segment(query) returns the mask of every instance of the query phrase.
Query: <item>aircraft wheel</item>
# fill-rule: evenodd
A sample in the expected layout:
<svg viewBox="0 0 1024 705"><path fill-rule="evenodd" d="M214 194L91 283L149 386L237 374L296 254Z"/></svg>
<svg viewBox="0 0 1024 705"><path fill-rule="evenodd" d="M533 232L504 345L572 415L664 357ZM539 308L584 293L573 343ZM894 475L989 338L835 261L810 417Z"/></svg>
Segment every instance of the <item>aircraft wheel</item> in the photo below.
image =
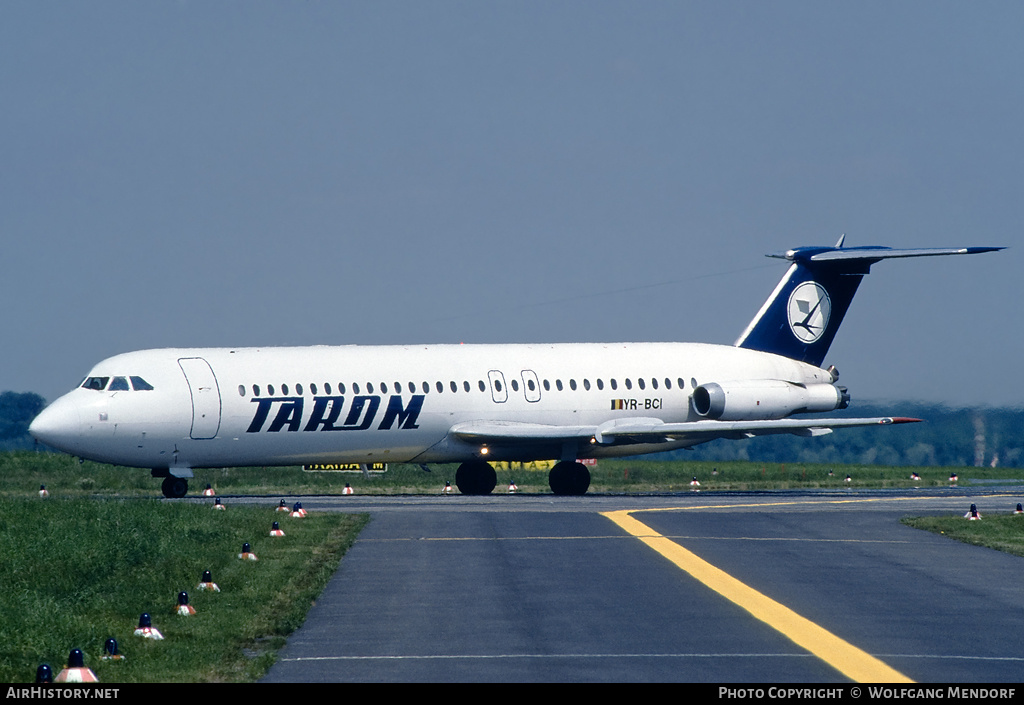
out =
<svg viewBox="0 0 1024 705"><path fill-rule="evenodd" d="M549 473L549 485L553 493L557 495L583 495L588 490L591 478L589 471L585 466L577 462L558 462Z"/></svg>
<svg viewBox="0 0 1024 705"><path fill-rule="evenodd" d="M456 473L456 484L462 494L471 495L483 495L490 494L496 486L497 480L496 472L488 463L481 461L471 461L460 465Z"/></svg>
<svg viewBox="0 0 1024 705"><path fill-rule="evenodd" d="M188 483L186 479L172 476L167 476L162 483L162 491L165 497L172 498L182 498L186 496L188 489Z"/></svg>

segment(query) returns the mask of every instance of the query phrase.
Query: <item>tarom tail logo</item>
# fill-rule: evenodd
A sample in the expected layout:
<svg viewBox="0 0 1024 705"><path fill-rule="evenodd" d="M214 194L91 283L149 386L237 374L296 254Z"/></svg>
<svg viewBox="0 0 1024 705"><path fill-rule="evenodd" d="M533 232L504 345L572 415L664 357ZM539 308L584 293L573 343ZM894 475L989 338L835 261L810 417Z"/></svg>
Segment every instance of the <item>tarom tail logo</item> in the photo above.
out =
<svg viewBox="0 0 1024 705"><path fill-rule="evenodd" d="M831 302L827 292L822 286L813 281L807 281L796 287L789 298L788 307L788 319L790 328L795 337L805 343L814 343L822 336L827 326L831 311Z"/></svg>

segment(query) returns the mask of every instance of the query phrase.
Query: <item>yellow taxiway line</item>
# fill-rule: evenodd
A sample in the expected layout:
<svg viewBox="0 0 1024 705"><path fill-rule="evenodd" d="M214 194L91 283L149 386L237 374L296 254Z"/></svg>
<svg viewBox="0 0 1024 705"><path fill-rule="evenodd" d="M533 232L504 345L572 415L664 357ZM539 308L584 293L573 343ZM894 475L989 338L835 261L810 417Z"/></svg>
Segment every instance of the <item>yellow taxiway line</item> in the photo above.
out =
<svg viewBox="0 0 1024 705"><path fill-rule="evenodd" d="M761 621L770 626L856 682L914 682L906 676L779 603L755 590L630 516L635 510L622 510L601 513L606 517L672 562L678 567L705 585L739 606Z"/></svg>

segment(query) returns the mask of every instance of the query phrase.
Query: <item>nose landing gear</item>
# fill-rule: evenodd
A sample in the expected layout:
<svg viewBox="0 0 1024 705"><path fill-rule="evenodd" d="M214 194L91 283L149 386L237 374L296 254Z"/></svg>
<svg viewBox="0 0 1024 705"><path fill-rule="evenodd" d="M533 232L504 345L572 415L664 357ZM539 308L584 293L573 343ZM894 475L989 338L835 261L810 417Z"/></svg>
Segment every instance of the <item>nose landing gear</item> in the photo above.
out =
<svg viewBox="0 0 1024 705"><path fill-rule="evenodd" d="M182 498L186 496L188 489L188 483L186 479L172 476L167 476L162 483L162 491L165 497L172 498Z"/></svg>
<svg viewBox="0 0 1024 705"><path fill-rule="evenodd" d="M191 469L175 468L173 472L166 468L154 468L151 472L152 477L160 477L164 478L161 488L165 497L170 498L181 498L185 497L188 491L188 478L193 477Z"/></svg>

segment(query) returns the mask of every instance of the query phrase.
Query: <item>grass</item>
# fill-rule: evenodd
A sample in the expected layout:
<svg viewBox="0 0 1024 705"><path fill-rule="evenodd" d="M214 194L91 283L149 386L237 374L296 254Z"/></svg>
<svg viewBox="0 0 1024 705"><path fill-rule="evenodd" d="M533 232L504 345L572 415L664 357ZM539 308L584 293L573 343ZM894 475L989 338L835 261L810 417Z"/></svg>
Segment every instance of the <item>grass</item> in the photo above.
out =
<svg viewBox="0 0 1024 705"><path fill-rule="evenodd" d="M936 516L904 518L902 522L912 527L944 535L962 542L986 547L1024 557L1024 515L1014 515L1009 513L1000 515L984 514L980 521L970 521L961 516Z"/></svg>
<svg viewBox="0 0 1024 705"><path fill-rule="evenodd" d="M367 517L323 513L296 520L275 511L272 503L263 508L233 506L222 512L200 504L145 500L35 499L0 498L0 573L6 577L0 596L0 682L32 682L38 664L49 663L56 676L73 648L83 649L86 664L102 682L231 682L256 680L269 667L287 635L300 625ZM147 611L165 640L153 641L132 635L142 613ZM178 592L186 591L198 614L186 618L175 613ZM104 642L115 637L125 661L101 661ZM201 592L196 588L204 570L210 570L221 593ZM259 557L258 562L243 562L236 557L247 540ZM270 538L270 524L277 518L287 536Z"/></svg>
<svg viewBox="0 0 1024 705"><path fill-rule="evenodd" d="M746 462L698 462L621 459L600 461L592 470L591 492L638 493L688 491L692 477L697 477L702 490L837 489L844 487L875 488L949 487L950 472L958 472L960 486L969 484L969 477L1012 480L1024 477L1024 468L918 468L875 466L846 466L802 463L786 464ZM394 464L382 475L365 479L361 473L305 472L300 467L197 469L189 491L194 496L210 483L220 495L238 494L275 496L323 494L340 495L345 483L351 483L358 494L438 494L447 480L455 486L456 465L433 465L428 473L415 465ZM161 497L160 480L143 470L79 461L62 454L25 452L0 453L0 496L21 497L33 495L43 483L54 496ZM549 493L546 470L498 470L497 492L503 492L512 479L523 493ZM913 469L921 476L920 482L909 479ZM851 475L851 483L845 483L846 474Z"/></svg>
<svg viewBox="0 0 1024 705"><path fill-rule="evenodd" d="M432 466L430 473L412 465L393 465L386 474L365 479L361 474L310 473L298 468L234 468L197 471L190 490L194 496L209 482L221 496L240 494L268 496L266 507L230 505L226 512L212 511L208 504L161 501L160 481L145 471L74 460L67 455L27 452L0 453L0 573L5 579L0 595L0 682L31 682L40 663L48 663L58 673L72 648L83 649L87 664L104 683L155 682L252 682L266 672L286 638L303 620L367 518L337 513L316 513L299 521L273 511L280 497L315 494L338 495L347 481L361 494L437 494L448 480L454 484L456 465ZM911 468L738 462L673 462L629 459L600 462L592 469L591 492L634 494L689 490L694 476L705 490L733 490L949 487L949 468L917 468L921 481L910 481ZM1024 555L1024 517L1005 516L970 523L961 518L907 520L957 538ZM513 478L522 493L549 493L546 471L498 470L498 494ZM1024 470L960 469L960 484L969 484L968 476L1019 482ZM132 635L141 613L146 611L167 639L155 643ZM112 663L100 659L106 638L116 638L126 660ZM198 614L185 618L175 614L177 593L186 590ZM195 590L203 570L210 570L223 592L212 594ZM260 557L257 563L244 563L236 558L246 540ZM288 536L272 539L268 534L272 520L279 520ZM36 495L44 483L51 494L45 502Z"/></svg>

